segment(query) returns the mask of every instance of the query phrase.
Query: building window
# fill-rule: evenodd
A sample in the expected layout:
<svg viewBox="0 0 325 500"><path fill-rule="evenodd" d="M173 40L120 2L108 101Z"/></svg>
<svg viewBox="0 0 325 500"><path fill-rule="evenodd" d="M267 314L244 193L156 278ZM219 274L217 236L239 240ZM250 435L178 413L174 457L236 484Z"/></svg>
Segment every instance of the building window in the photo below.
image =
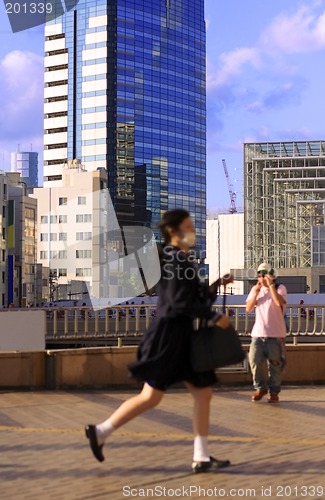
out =
<svg viewBox="0 0 325 500"><path fill-rule="evenodd" d="M78 199L78 205L86 205L86 196L79 196Z"/></svg>
<svg viewBox="0 0 325 500"><path fill-rule="evenodd" d="M42 241L47 242L48 240L48 234L46 233L40 233L40 241Z"/></svg>
<svg viewBox="0 0 325 500"><path fill-rule="evenodd" d="M55 87L68 84L68 80L56 80L58 81L50 82L46 83L45 86L47 88ZM67 116L67 114L66 112L62 112L66 114L54 113L50 113L45 115L45 118L50 118L58 116ZM54 115L55 116L50 116L50 115Z"/></svg>
<svg viewBox="0 0 325 500"><path fill-rule="evenodd" d="M67 233L59 233L59 241L67 241Z"/></svg>
<svg viewBox="0 0 325 500"><path fill-rule="evenodd" d="M46 251L41 251L40 254L40 259L42 260L46 260L48 257L48 252Z"/></svg>
<svg viewBox="0 0 325 500"><path fill-rule="evenodd" d="M50 41L60 39L65 38L65 34L61 33L59 34L48 36L46 37L46 41Z"/></svg>
<svg viewBox="0 0 325 500"><path fill-rule="evenodd" d="M26 218L34 220L35 218L35 210L30 208L25 208L25 209L24 213Z"/></svg>
<svg viewBox="0 0 325 500"><path fill-rule="evenodd" d="M80 241L85 240L91 240L92 238L92 232L77 232L76 235L76 240Z"/></svg>
<svg viewBox="0 0 325 500"><path fill-rule="evenodd" d="M55 233L50 233L50 241L57 241L57 234Z"/></svg>
<svg viewBox="0 0 325 500"><path fill-rule="evenodd" d="M52 224L57 223L57 216L55 215L51 215L50 218L50 223Z"/></svg>
<svg viewBox="0 0 325 500"><path fill-rule="evenodd" d="M91 250L76 250L76 258L91 258L92 254Z"/></svg>
<svg viewBox="0 0 325 500"><path fill-rule="evenodd" d="M68 49L64 48L63 49L59 49L46 52L45 54L46 56L50 56L62 54L68 53Z"/></svg>
<svg viewBox="0 0 325 500"><path fill-rule="evenodd" d="M7 207L3 206L2 213L3 218L7 217L6 216L6 208Z"/></svg>
<svg viewBox="0 0 325 500"><path fill-rule="evenodd" d="M67 205L67 197L60 197L59 200L59 205Z"/></svg>
<svg viewBox="0 0 325 500"><path fill-rule="evenodd" d="M5 284L5 273L3 270L2 275L2 283Z"/></svg>
<svg viewBox="0 0 325 500"><path fill-rule="evenodd" d="M58 255L59 259L66 259L67 257L67 251L65 250L60 250Z"/></svg>
<svg viewBox="0 0 325 500"><path fill-rule="evenodd" d="M2 238L5 239L6 237L6 229L4 226L2 229Z"/></svg>
<svg viewBox="0 0 325 500"><path fill-rule="evenodd" d="M47 224L48 222L48 216L41 216L41 224Z"/></svg>
<svg viewBox="0 0 325 500"><path fill-rule="evenodd" d="M91 271L93 270L90 268L76 268L76 276L81 277L90 276L92 275Z"/></svg>
<svg viewBox="0 0 325 500"><path fill-rule="evenodd" d="M66 69L68 69L68 65L66 64L60 64L62 65L49 66L45 68L45 71L50 71L48 72L54 71L58 71Z"/></svg>
<svg viewBox="0 0 325 500"><path fill-rule="evenodd" d="M65 268L59 268L58 273L58 275L59 277L63 276L63 277L67 276L67 269Z"/></svg>
<svg viewBox="0 0 325 500"><path fill-rule="evenodd" d="M51 261L53 259L57 259L58 255L57 251L50 251L50 257Z"/></svg>
<svg viewBox="0 0 325 500"><path fill-rule="evenodd" d="M67 215L59 215L59 223L67 223Z"/></svg>
<svg viewBox="0 0 325 500"><path fill-rule="evenodd" d="M56 143L58 144L53 144L45 146L46 151L47 150L60 149L67 148L67 143Z"/></svg>
<svg viewBox="0 0 325 500"><path fill-rule="evenodd" d="M77 223L84 222L91 222L92 220L92 215L90 214L77 214L76 217L76 221Z"/></svg>
<svg viewBox="0 0 325 500"><path fill-rule="evenodd" d="M2 250L2 262L5 262L6 260L6 251L4 250Z"/></svg>

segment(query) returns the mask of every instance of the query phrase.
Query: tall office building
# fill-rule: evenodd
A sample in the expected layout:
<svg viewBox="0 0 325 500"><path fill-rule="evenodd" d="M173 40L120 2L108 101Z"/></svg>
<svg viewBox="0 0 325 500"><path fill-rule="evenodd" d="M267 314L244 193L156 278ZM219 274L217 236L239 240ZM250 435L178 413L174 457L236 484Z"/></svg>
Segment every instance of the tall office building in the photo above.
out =
<svg viewBox="0 0 325 500"><path fill-rule="evenodd" d="M21 177L21 181L25 183L27 187L38 187L38 152L24 152L19 150L19 147L16 152L11 153L11 172L20 173Z"/></svg>
<svg viewBox="0 0 325 500"><path fill-rule="evenodd" d="M110 194L121 225L149 225L155 230L163 210L184 206L193 215L197 229L199 249L205 249L206 193L206 140L205 41L204 0L80 0L76 9L48 23L45 29L45 117L44 186L59 186L62 181L62 170L69 160L78 159L86 170L91 171L103 166L107 169Z"/></svg>

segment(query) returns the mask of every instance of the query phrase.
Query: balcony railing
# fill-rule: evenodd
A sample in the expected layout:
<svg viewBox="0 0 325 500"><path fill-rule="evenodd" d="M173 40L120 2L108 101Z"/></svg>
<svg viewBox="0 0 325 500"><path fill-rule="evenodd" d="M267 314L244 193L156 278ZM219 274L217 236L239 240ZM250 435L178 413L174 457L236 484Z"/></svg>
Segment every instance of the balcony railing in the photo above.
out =
<svg viewBox="0 0 325 500"><path fill-rule="evenodd" d="M141 304L143 305L126 305L103 308L95 310L89 307L54 307L44 308L47 317L46 326L46 341L51 344L96 345L107 345L108 341L116 340L118 345L122 345L123 338L128 339L128 345L132 345L132 338L137 345L139 339L143 334L156 314L156 305ZM286 314L287 330L287 337L292 338L294 344L309 338L314 342L318 336L320 342L325 341L325 306L314 305L308 306L288 306ZM228 305L225 312L230 316L239 335L244 339L249 336L255 320L255 314L246 312L244 305Z"/></svg>

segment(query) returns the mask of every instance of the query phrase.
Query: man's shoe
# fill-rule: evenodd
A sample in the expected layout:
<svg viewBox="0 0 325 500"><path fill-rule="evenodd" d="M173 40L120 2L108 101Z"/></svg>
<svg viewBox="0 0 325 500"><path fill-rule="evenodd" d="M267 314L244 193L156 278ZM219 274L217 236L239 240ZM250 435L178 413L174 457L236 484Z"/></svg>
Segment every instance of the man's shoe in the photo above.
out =
<svg viewBox="0 0 325 500"><path fill-rule="evenodd" d="M279 402L279 398L278 394L274 393L273 394L271 393L268 398L268 402L270 403L274 403Z"/></svg>
<svg viewBox="0 0 325 500"><path fill-rule="evenodd" d="M256 390L255 394L251 398L253 402L258 401L260 401L267 393L268 392L267 389L259 389L261 390Z"/></svg>
<svg viewBox="0 0 325 500"><path fill-rule="evenodd" d="M96 427L95 425L87 425L85 428L85 432L86 436L89 440L89 444L92 451L95 457L99 462L104 462L105 458L102 451L103 447L103 445L99 445L97 440Z"/></svg>
<svg viewBox="0 0 325 500"><path fill-rule="evenodd" d="M193 462L192 465L192 472L195 473L216 472L218 469L226 467L230 465L230 461L228 460L219 460L213 457L210 457L210 461L197 462Z"/></svg>

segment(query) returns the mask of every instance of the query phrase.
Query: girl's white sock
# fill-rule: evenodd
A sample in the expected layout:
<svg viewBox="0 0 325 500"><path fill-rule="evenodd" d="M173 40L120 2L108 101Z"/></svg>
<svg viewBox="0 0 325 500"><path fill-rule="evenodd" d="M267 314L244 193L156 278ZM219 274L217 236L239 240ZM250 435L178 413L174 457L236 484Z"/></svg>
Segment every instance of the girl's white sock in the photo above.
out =
<svg viewBox="0 0 325 500"><path fill-rule="evenodd" d="M194 450L193 461L198 462L206 461L210 461L210 458L208 452L208 440L207 436L201 436L197 435L194 439Z"/></svg>
<svg viewBox="0 0 325 500"><path fill-rule="evenodd" d="M115 429L115 427L111 424L110 419L108 419L97 425L96 426L96 432L98 444L100 445L104 444L105 441L107 437L111 434L112 434Z"/></svg>

